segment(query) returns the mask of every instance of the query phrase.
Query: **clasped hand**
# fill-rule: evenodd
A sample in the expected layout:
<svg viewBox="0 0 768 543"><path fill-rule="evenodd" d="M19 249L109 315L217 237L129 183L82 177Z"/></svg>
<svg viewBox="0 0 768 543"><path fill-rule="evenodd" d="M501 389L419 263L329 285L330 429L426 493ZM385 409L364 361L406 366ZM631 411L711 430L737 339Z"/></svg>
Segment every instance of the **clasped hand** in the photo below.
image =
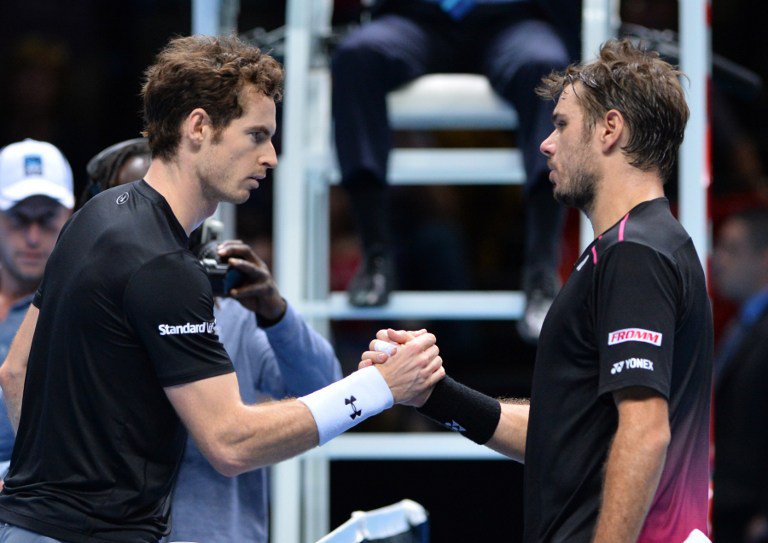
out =
<svg viewBox="0 0 768 543"><path fill-rule="evenodd" d="M370 342L369 349L362 354L359 369L374 365L379 369L389 385L396 403L417 407L421 407L427 400L435 384L445 377L445 374L435 336L425 330L409 331L387 329L378 331L375 339Z"/></svg>

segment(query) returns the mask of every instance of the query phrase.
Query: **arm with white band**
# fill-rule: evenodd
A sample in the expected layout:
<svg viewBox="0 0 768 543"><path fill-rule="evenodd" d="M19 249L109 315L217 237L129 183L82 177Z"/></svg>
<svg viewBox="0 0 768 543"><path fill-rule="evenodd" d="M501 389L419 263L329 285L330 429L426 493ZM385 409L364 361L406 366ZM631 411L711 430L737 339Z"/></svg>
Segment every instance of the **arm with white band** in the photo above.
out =
<svg viewBox="0 0 768 543"><path fill-rule="evenodd" d="M164 388L168 398L201 451L218 471L227 476L232 476L291 457L329 440L363 420L380 412L396 403L408 403L423 397L445 375L433 334L426 334L398 347L398 352L383 363L357 371L348 377L301 398L247 405L241 401L236 375L231 373Z"/></svg>
<svg viewBox="0 0 768 543"><path fill-rule="evenodd" d="M362 421L391 407L394 403L393 395L383 376L375 367L370 366L355 372L345 378L308 395L298 398L310 411L318 428L319 446L324 444Z"/></svg>
<svg viewBox="0 0 768 543"><path fill-rule="evenodd" d="M298 399L310 410L318 429L319 445L323 444L364 420L390 407L395 403L407 403L415 400L419 406L424 400L418 400L445 376L434 335L423 333L418 337L412 336L406 345L378 345L389 352L388 358L414 360L409 366L394 366L386 363L360 369L349 376L324 388Z"/></svg>

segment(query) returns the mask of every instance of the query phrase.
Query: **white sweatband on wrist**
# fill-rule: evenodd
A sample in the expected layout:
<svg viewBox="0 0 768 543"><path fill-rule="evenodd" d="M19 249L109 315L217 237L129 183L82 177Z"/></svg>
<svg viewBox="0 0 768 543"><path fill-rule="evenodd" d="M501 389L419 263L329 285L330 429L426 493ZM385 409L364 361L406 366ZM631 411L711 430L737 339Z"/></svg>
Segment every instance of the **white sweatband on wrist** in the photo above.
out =
<svg viewBox="0 0 768 543"><path fill-rule="evenodd" d="M315 420L319 436L319 446L323 444L368 418L392 406L394 402L390 389L380 372L373 365L353 373L347 377L328 386L298 399L308 407Z"/></svg>
<svg viewBox="0 0 768 543"><path fill-rule="evenodd" d="M374 340L373 349L375 351L384 353L388 355L392 355L397 345L381 340Z"/></svg>

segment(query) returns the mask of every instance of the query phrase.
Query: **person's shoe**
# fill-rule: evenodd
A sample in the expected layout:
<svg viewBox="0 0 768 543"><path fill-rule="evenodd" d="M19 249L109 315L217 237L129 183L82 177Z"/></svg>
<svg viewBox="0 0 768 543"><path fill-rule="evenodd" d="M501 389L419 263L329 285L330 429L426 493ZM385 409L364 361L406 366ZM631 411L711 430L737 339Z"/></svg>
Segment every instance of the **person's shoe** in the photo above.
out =
<svg viewBox="0 0 768 543"><path fill-rule="evenodd" d="M555 275L551 273L537 273L532 275L525 288L525 307L521 319L517 321L517 329L520 336L526 342L535 344L538 340L546 316L559 289L559 283Z"/></svg>
<svg viewBox="0 0 768 543"><path fill-rule="evenodd" d="M373 307L382 306L388 303L394 280L394 267L391 257L384 253L380 253L365 257L363 262L352 279L348 288L349 303L354 306L361 307Z"/></svg>

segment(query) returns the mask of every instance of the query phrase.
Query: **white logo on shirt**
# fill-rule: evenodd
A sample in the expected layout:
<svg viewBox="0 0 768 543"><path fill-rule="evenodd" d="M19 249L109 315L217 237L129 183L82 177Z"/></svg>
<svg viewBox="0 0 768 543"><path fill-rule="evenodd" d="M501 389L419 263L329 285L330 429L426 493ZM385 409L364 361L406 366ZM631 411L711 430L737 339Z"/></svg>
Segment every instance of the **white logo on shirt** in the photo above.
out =
<svg viewBox="0 0 768 543"><path fill-rule="evenodd" d="M122 193L116 200L116 205L121 205L128 201L129 197L129 192L124 192L126 193Z"/></svg>
<svg viewBox="0 0 768 543"><path fill-rule="evenodd" d="M635 358L631 358L626 360L614 363L610 373L615 374L621 373L622 369L643 369L653 371L653 362L647 359Z"/></svg>
<svg viewBox="0 0 768 543"><path fill-rule="evenodd" d="M633 341L649 343L660 347L662 343L662 334L658 332L637 328L628 328L611 332L608 335L608 346L629 341Z"/></svg>
<svg viewBox="0 0 768 543"><path fill-rule="evenodd" d="M168 335L191 334L202 333L217 334L216 323L215 320L211 322L203 322L198 324L188 323L181 325L174 325L162 324L158 325L159 335L163 336Z"/></svg>

